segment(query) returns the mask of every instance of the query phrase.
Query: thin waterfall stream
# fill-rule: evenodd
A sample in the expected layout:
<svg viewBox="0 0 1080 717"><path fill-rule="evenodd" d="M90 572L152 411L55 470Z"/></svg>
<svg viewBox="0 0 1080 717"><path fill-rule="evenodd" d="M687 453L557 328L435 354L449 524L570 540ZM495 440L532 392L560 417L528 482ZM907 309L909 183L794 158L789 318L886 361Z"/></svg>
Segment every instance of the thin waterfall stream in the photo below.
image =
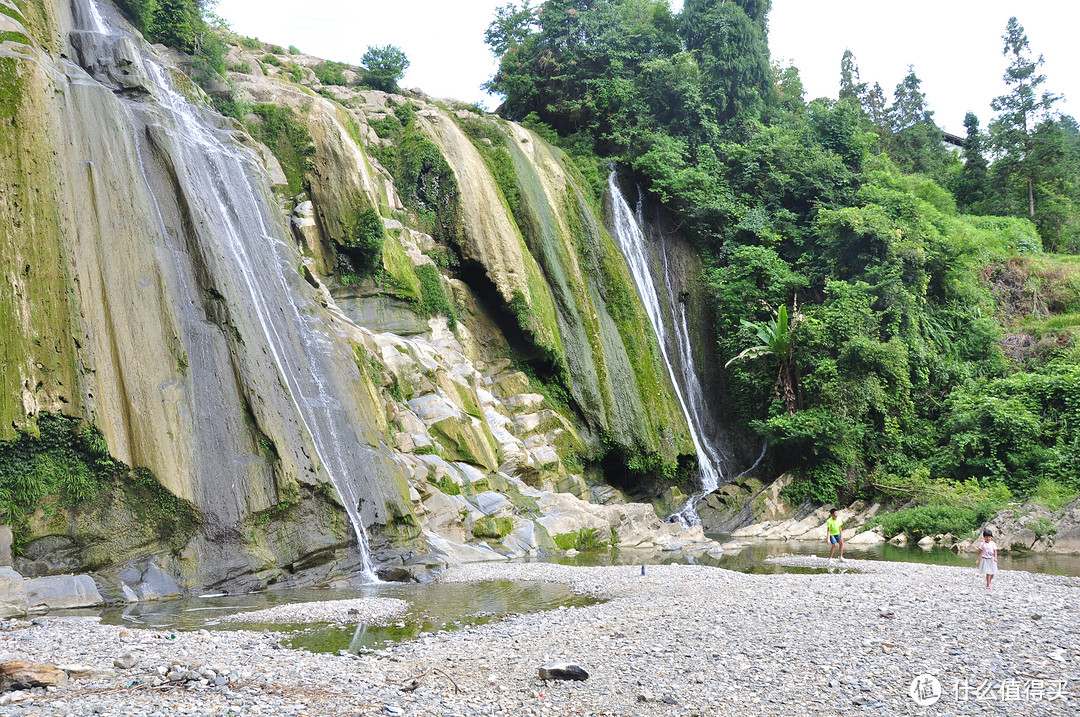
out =
<svg viewBox="0 0 1080 717"><path fill-rule="evenodd" d="M702 492L692 497L676 516L686 524L700 524L696 509L697 499L718 488L723 477L721 471L723 456L721 449L710 440L703 427L708 423L704 392L694 361L685 308L678 296L671 278L667 247L660 247L661 273L669 310L666 318L660 292L650 268L646 236L642 228L641 201L639 197L637 212L632 211L617 182L616 172L612 168L608 182L611 199L615 239L627 261L637 290L656 334L664 363L688 426L698 459ZM672 348L677 352L679 375L670 354ZM669 347L669 332L665 318L669 319L674 333Z"/></svg>
<svg viewBox="0 0 1080 717"><path fill-rule="evenodd" d="M241 309L250 312L262 334L260 342L276 369L279 380L314 451L315 466L321 466L338 493L352 527L361 561L361 573L368 581L377 582L359 507L362 497L357 493L367 453L376 451L358 440L347 412L327 381L325 364L333 350L327 333L333 329L291 288L287 272L295 272L295 251L284 237L284 228L268 214L266 197L255 180L254 159L224 132L205 123L195 108L172 87L164 68L145 56L141 59L156 90L151 101L125 101L132 120L134 145L145 184L157 211L157 221L163 237L170 233L148 175L147 165L155 161L143 133L135 130L144 122L148 127L166 121L177 178L192 204L191 210L201 218L199 236L217 258L224 277L248 303ZM122 36L106 24L93 0L74 0L85 3L90 26L78 29L112 39Z"/></svg>

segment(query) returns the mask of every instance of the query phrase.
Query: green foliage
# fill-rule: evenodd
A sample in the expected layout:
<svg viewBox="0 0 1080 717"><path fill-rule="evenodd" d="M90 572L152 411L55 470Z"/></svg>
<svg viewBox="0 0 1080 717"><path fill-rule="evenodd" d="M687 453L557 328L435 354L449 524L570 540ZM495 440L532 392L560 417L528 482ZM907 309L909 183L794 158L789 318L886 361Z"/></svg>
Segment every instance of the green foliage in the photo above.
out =
<svg viewBox="0 0 1080 717"><path fill-rule="evenodd" d="M306 182L304 175L312 166L310 158L314 156L315 150L312 138L291 108L270 104L258 104L251 107L251 111L260 120L251 122L246 126L252 136L268 146L280 163L288 181L290 195L296 195L302 190Z"/></svg>
<svg viewBox="0 0 1080 717"><path fill-rule="evenodd" d="M574 533L567 533L554 536L554 541L559 550L568 550L572 549L582 552L607 549L608 545L597 528L583 528Z"/></svg>
<svg viewBox="0 0 1080 717"><path fill-rule="evenodd" d="M38 507L42 499L49 495L60 495L67 505L75 506L85 503L111 484L123 467L110 457L108 448L99 430L91 426L83 428L77 420L61 415L42 414L37 420L36 430L27 429L20 432L14 440L0 443L0 508L9 522L18 522Z"/></svg>
<svg viewBox="0 0 1080 717"><path fill-rule="evenodd" d="M955 536L967 536L984 524L994 516L1001 506L993 503L984 503L969 507L957 507L942 505L929 505L906 509L880 515L873 520L871 525L881 525L885 537L892 537L904 532L911 540L918 540L923 537L951 533Z"/></svg>
<svg viewBox="0 0 1080 717"><path fill-rule="evenodd" d="M1040 516L1026 526L1033 531L1039 539L1056 534L1058 530L1057 526L1051 519L1044 516Z"/></svg>
<svg viewBox="0 0 1080 717"><path fill-rule="evenodd" d="M436 238L447 243L454 243L461 234L460 191L452 169L446 161L438 147L425 136L417 123L414 104L408 103L394 108L393 120L389 115L378 123L377 133L385 132L391 143L374 148L378 159L393 175L396 187L407 207L415 213L423 226Z"/></svg>
<svg viewBox="0 0 1080 717"><path fill-rule="evenodd" d="M402 125L395 114L390 114L385 116L367 120L368 124L380 139L395 136L401 131Z"/></svg>
<svg viewBox="0 0 1080 717"><path fill-rule="evenodd" d="M1080 490L1080 477L1074 472L1080 449L1080 440L1075 427L1080 424L1080 365L1053 363L1034 373L1019 373L1006 377L969 384L950 396L943 422L941 444L936 461L943 474L987 482L1000 482L1021 495L1032 493L1049 480L1071 490Z"/></svg>
<svg viewBox="0 0 1080 717"><path fill-rule="evenodd" d="M316 65L313 69L316 78L324 85L332 85L343 86L347 85L347 80L343 71L348 67L343 63L329 61L325 61Z"/></svg>
<svg viewBox="0 0 1080 717"><path fill-rule="evenodd" d="M479 117L469 117L457 120L463 131L468 136L482 156L487 166L500 189L511 211L517 215L521 200L512 158L506 145L507 137L493 120L485 120Z"/></svg>
<svg viewBox="0 0 1080 717"><path fill-rule="evenodd" d="M428 316L441 314L447 316L450 330L456 329L457 319L456 310L447 297L443 288L441 275L436 267L430 264L423 264L415 268L416 274L420 281L422 298L420 304L421 313Z"/></svg>
<svg viewBox="0 0 1080 717"><path fill-rule="evenodd" d="M104 494L124 486L133 493L131 503L142 508L152 508L150 518L169 526L170 534L191 529L199 521L195 507L174 495L160 484L149 470L144 468L131 469L111 457L107 443L97 428L61 414L39 414L35 425L21 430L15 439L0 443L0 511L5 522L20 528L34 511L44 506L51 496L57 496L63 505L77 509L87 507Z"/></svg>
<svg viewBox="0 0 1080 717"><path fill-rule="evenodd" d="M514 525L514 519L511 517L496 517L486 516L479 520L475 520L472 525L472 532L473 536L479 539L491 539L500 540L512 532Z"/></svg>
<svg viewBox="0 0 1080 717"><path fill-rule="evenodd" d="M211 4L206 0L118 0L119 7L150 42L163 44L192 56L192 78L206 90L214 79L225 81L225 58L228 46L223 34L226 29L221 20L210 14ZM241 38L251 44L250 39Z"/></svg>
<svg viewBox="0 0 1080 717"><path fill-rule="evenodd" d="M460 485L449 477L444 475L437 481L429 479L440 491L447 495L460 495L462 491Z"/></svg>
<svg viewBox="0 0 1080 717"><path fill-rule="evenodd" d="M386 234L382 218L376 209L368 207L364 209L358 214L355 226L349 233L345 246L354 267L363 275L370 275L377 269L381 267L383 247L386 238Z"/></svg>
<svg viewBox="0 0 1080 717"><path fill-rule="evenodd" d="M404 75L405 70L409 67L410 62L402 50L392 45L370 46L361 58L361 63L365 70L363 82L371 88L388 92L396 92L398 88L397 83Z"/></svg>
<svg viewBox="0 0 1080 717"><path fill-rule="evenodd" d="M1031 494L1030 499L1047 509L1055 513L1060 510L1080 496L1080 489L1066 487L1049 478L1043 478Z"/></svg>

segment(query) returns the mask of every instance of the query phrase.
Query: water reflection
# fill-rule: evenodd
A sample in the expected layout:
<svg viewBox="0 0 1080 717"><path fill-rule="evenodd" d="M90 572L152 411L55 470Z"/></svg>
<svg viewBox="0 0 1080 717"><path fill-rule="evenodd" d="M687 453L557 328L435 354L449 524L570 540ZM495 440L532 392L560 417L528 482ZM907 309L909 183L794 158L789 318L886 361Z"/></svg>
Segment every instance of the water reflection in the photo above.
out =
<svg viewBox="0 0 1080 717"><path fill-rule="evenodd" d="M787 554L828 556L828 547L824 541L790 541L736 539L749 544L738 553L725 556L718 562L718 566L749 572L789 572L782 567L763 564L766 558ZM845 545L845 558L973 567L976 553L955 553L950 549L937 546L927 548L882 544L873 546L857 545ZM999 567L1003 570L1014 570L1080 577L1080 555L1003 551L999 555ZM709 535L714 539L724 542L732 539L725 535Z"/></svg>
<svg viewBox="0 0 1080 717"><path fill-rule="evenodd" d="M485 622L515 613L524 613L594 604L597 599L571 593L566 585L534 582L490 581L474 583L365 585L352 589L293 589L241 595L223 595L139 603L106 609L101 614L102 622L163 630L236 629L268 629L293 633L288 645L319 652L358 651L367 648L378 648L389 642L416 638L424 634ZM263 609L289 603L361 598L364 597L398 598L410 603L407 611L388 625L351 624L332 626L322 624L240 623L222 622L221 617L227 614Z"/></svg>

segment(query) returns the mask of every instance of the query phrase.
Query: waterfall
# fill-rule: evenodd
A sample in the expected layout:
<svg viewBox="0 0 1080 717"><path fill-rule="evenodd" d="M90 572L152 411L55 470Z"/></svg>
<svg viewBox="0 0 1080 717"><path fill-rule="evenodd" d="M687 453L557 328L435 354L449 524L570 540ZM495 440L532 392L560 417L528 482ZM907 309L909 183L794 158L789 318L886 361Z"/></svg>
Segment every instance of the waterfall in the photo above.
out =
<svg viewBox="0 0 1080 717"><path fill-rule="evenodd" d="M720 468L724 453L708 437L703 429L708 423L705 394L694 362L684 303L680 301L672 279L666 245L659 246L660 268L668 309L666 317L660 291L653 277L647 252L647 241L642 228L640 197L636 214L631 210L618 185L614 168L608 182L611 199L615 239L627 261L637 290L658 339L663 361L673 385L675 393L688 425L698 458L702 491L706 493L716 490L722 478ZM677 516L686 523L698 523L695 507L700 494L690 500ZM679 370L678 376L671 354L674 350ZM674 333L669 337L669 322Z"/></svg>
<svg viewBox="0 0 1080 717"><path fill-rule="evenodd" d="M329 362L333 353L329 326L312 302L295 289L297 256L282 224L270 214L275 210L256 178L258 169L252 156L235 142L228 132L211 127L200 116L200 111L172 87L165 69L144 55L142 60L152 84L152 100L123 100L132 119L133 140L143 179L157 211L157 222L164 237L177 230L167 225L147 169L156 159L142 126L163 125L171 141L170 156L177 181L196 220L198 240L203 251L212 256L217 281L230 285L233 294L246 302L235 309L249 315L262 336L245 337L245 349L261 361L265 355L276 370L278 381L315 453L313 462L324 470L344 505L356 539L364 577L377 582L359 509L361 498L356 487L363 482L364 465L376 451L363 443L355 433L350 416L329 384ZM101 16L92 0L76 0L93 20L84 24L98 25ZM119 31L108 30L108 40L121 36ZM83 32L100 32L96 27L82 27Z"/></svg>

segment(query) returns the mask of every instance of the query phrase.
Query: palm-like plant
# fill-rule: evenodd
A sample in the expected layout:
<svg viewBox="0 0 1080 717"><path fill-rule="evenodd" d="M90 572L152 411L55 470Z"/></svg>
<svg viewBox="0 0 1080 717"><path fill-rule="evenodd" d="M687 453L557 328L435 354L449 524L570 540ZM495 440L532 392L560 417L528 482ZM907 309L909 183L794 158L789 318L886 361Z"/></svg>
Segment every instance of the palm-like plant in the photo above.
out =
<svg viewBox="0 0 1080 717"><path fill-rule="evenodd" d="M774 312L774 318L764 322L753 322L742 320L743 327L754 331L762 343L745 349L725 364L725 368L742 359L752 359L770 355L779 358L780 366L775 387L776 395L782 399L788 413L794 413L798 406L797 385L793 372L794 328L802 318L795 305L791 319L785 305Z"/></svg>

